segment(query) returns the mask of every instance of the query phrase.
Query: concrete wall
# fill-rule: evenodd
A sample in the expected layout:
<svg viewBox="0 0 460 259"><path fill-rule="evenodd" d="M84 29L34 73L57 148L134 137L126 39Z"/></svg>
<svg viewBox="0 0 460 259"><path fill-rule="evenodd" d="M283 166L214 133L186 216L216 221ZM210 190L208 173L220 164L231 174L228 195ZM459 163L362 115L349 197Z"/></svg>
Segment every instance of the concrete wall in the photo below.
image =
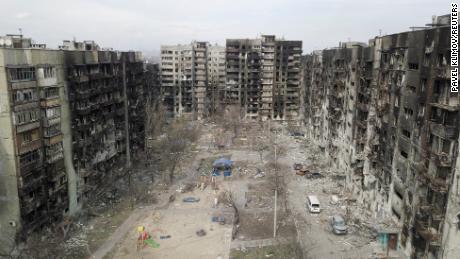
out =
<svg viewBox="0 0 460 259"><path fill-rule="evenodd" d="M4 251L8 251L9 247L15 242L14 237L16 233L20 228L20 218L17 176L15 153L15 141L13 138L13 129L12 120L10 114L10 102L8 92L7 76L5 66L10 55L6 49L0 49L0 136L0 234L0 253Z"/></svg>

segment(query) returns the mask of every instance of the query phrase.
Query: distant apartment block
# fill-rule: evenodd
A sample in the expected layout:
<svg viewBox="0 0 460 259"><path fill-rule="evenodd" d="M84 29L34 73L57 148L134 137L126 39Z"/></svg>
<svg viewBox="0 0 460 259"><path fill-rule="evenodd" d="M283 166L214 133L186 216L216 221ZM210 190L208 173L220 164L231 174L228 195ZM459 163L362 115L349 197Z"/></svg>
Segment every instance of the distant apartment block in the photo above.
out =
<svg viewBox="0 0 460 259"><path fill-rule="evenodd" d="M15 240L16 234L25 234L76 212L94 192L97 188L104 184L125 161L126 145L130 145L129 152L136 155L136 151L143 148L144 136L144 102L150 90L144 81L145 77L144 65L140 53L102 50L92 41L79 42L67 41L57 49L48 49L44 44L32 44L32 40L19 35L0 37L0 125L0 210L0 244L7 246Z"/></svg>
<svg viewBox="0 0 460 259"><path fill-rule="evenodd" d="M164 100L170 116L177 117L182 116L194 119L203 119L215 105L217 89L222 86L223 76L225 76L222 68L225 61L222 48L218 46L212 46L205 42L195 42L188 45L161 46L161 82L164 93Z"/></svg>
<svg viewBox="0 0 460 259"><path fill-rule="evenodd" d="M302 47L302 41L290 41L277 39L271 35L264 35L260 38L256 39L227 39L226 44L226 87L223 96L223 102L229 104L237 104L241 106L246 118L256 120L295 120L299 118L301 101L300 90L300 74Z"/></svg>

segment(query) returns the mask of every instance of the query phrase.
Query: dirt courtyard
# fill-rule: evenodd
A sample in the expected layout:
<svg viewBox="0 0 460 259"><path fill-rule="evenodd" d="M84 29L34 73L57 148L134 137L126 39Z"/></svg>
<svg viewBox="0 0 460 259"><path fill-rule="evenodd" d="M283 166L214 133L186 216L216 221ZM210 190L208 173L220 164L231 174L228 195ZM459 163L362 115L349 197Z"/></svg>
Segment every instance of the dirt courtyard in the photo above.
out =
<svg viewBox="0 0 460 259"><path fill-rule="evenodd" d="M212 216L217 213L218 209L212 209L214 193L209 187L203 191L197 189L191 192L176 195L176 200L166 209L152 211L149 215L132 226L132 231L129 232L116 250L113 258L175 258L179 259L186 258L190 259L209 258L228 258L231 239L231 234L232 228L230 224L222 225L211 220ZM136 245L138 233L136 231L136 225L143 225L152 237L160 246L155 248L148 246L139 251L136 250ZM185 197L191 197L200 198L200 201L195 203L186 203L181 200ZM195 233L202 228L207 234L203 236L199 236ZM162 240L160 236L171 236Z"/></svg>

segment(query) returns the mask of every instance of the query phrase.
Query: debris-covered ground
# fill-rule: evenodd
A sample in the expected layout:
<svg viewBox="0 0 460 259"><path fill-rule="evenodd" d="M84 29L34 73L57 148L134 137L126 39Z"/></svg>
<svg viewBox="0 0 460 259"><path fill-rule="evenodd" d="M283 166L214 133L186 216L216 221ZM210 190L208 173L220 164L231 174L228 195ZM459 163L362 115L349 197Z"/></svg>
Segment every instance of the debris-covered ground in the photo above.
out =
<svg viewBox="0 0 460 259"><path fill-rule="evenodd" d="M135 197L145 199L147 206L142 206L137 202L134 208L130 208L129 199L100 215L82 226L85 230L81 239L73 242L89 248L93 258L213 258L377 258L383 254L376 240L376 232L365 208L361 208L344 189L344 177L328 170L318 151L311 147L305 138L289 136L286 127L277 126L279 130L273 131L265 124L244 124L237 130L224 130L215 124L205 124L201 137L177 170L178 180L168 187L156 183L144 186L147 197L140 195ZM212 162L221 156L233 160L232 177L216 176L214 181L210 180ZM341 215L347 220L348 235L333 235L329 222L332 215ZM306 195L317 195L323 209L320 214L310 214L306 208ZM144 226L154 242L144 247L137 248L137 226ZM273 238L274 214L274 192L277 188L277 221L276 238ZM306 175L294 171L294 163L300 163ZM279 253L274 251L288 250L293 253ZM142 181L149 182L149 178ZM288 247L297 249L284 249Z"/></svg>

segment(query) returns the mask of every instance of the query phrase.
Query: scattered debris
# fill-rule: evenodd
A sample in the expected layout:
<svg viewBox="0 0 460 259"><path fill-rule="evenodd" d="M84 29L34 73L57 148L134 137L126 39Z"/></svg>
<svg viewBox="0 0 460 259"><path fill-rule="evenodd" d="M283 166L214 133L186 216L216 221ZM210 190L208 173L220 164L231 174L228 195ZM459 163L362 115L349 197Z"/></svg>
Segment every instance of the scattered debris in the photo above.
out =
<svg viewBox="0 0 460 259"><path fill-rule="evenodd" d="M331 200L330 204L333 205L337 205L339 203L339 199L337 195L333 195L331 196Z"/></svg>
<svg viewBox="0 0 460 259"><path fill-rule="evenodd" d="M197 231L196 234L196 235L202 237L200 236L205 236L206 235L206 231L203 229L201 229Z"/></svg>
<svg viewBox="0 0 460 259"><path fill-rule="evenodd" d="M260 178L265 177L265 172L264 172L258 168L256 168L257 172L254 176L253 178L256 179Z"/></svg>

